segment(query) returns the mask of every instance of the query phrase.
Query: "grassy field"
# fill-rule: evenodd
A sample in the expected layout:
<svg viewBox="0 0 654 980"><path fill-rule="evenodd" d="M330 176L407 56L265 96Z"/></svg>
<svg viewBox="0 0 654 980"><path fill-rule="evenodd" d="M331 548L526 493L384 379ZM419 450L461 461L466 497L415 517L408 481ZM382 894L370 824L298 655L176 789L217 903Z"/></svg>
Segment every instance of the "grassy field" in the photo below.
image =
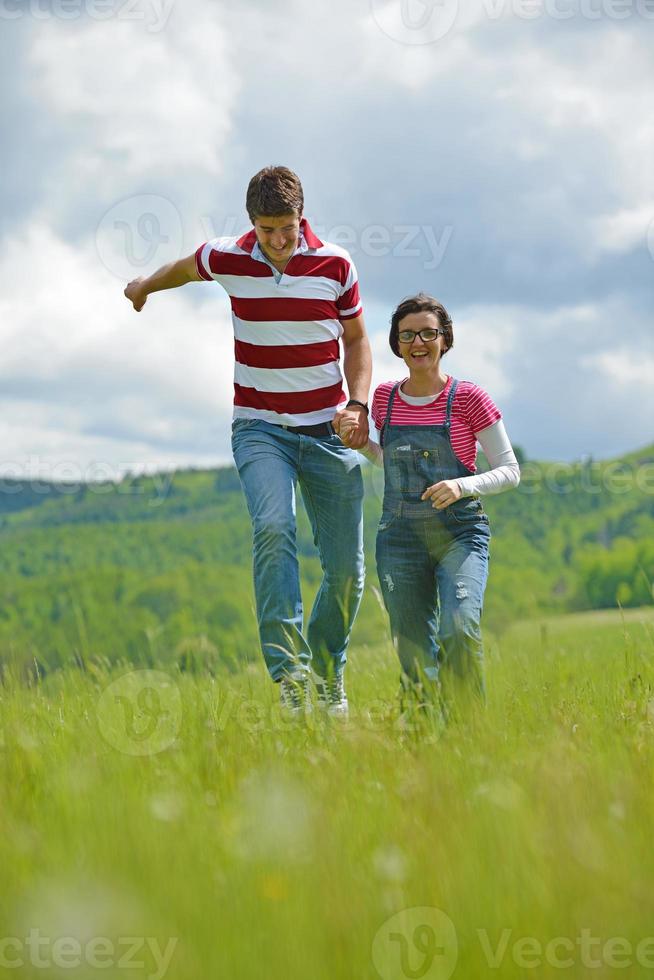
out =
<svg viewBox="0 0 654 980"><path fill-rule="evenodd" d="M391 648L354 648L348 672L353 719L343 726L315 715L306 726L282 720L258 659L239 674L197 676L90 665L86 673L70 667L28 688L8 678L1 691L2 759L0 958L8 976L223 978L301 978L305 980L512 977L654 976L654 920L652 910L654 795L654 616L651 609L620 614L595 613L519 624L488 644L488 708L476 717L454 723L438 741L400 727L396 710L397 670Z"/></svg>

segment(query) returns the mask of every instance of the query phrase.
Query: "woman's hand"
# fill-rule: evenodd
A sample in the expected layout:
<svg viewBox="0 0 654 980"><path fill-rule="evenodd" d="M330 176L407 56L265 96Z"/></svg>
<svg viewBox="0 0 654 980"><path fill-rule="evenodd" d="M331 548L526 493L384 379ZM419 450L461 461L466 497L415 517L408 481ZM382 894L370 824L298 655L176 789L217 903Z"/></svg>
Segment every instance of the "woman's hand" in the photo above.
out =
<svg viewBox="0 0 654 980"><path fill-rule="evenodd" d="M462 492L458 483L456 480L445 480L437 483L428 488L423 494L421 498L423 500L431 499L433 508L442 510L462 497Z"/></svg>
<svg viewBox="0 0 654 980"><path fill-rule="evenodd" d="M368 420L365 410L356 406L338 411L332 421L335 432L340 436L342 442L351 448L360 449L367 445L369 433Z"/></svg>
<svg viewBox="0 0 654 980"><path fill-rule="evenodd" d="M358 428L358 422L341 414L336 416L332 424L336 433L340 437L342 442L346 445L350 445L352 437L354 436Z"/></svg>

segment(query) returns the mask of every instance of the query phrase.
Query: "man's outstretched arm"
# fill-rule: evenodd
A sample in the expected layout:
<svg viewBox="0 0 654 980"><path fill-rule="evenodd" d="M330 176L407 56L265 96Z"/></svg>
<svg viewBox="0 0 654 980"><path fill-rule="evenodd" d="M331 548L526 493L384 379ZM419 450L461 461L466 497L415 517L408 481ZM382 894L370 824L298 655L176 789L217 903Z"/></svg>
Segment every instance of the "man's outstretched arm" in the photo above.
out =
<svg viewBox="0 0 654 980"><path fill-rule="evenodd" d="M134 279L125 287L124 294L132 303L135 311L139 312L143 307L149 294L158 291L178 287L193 281L201 281L201 277L197 270L195 253L187 257L163 266L150 276Z"/></svg>

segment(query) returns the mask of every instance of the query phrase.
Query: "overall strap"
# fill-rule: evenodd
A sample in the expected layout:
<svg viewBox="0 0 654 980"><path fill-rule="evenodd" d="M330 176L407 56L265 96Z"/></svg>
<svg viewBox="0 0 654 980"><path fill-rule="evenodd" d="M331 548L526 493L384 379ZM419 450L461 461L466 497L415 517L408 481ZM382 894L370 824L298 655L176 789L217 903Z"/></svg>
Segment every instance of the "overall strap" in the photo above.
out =
<svg viewBox="0 0 654 980"><path fill-rule="evenodd" d="M451 418L453 401L454 399L458 384L458 380L453 378L452 379L451 388L448 397L446 409L445 425L449 430L451 423Z"/></svg>
<svg viewBox="0 0 654 980"><path fill-rule="evenodd" d="M387 425L390 424L390 420L394 401L401 382L397 382L393 387L389 396L386 415L382 424L380 431L380 445L383 449L384 441L384 433Z"/></svg>

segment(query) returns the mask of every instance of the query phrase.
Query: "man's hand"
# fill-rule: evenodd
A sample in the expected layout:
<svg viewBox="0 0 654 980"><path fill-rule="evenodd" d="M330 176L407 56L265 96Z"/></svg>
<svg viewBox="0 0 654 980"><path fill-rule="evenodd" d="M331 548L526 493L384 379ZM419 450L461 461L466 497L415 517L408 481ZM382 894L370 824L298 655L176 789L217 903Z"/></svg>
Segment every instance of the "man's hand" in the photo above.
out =
<svg viewBox="0 0 654 980"><path fill-rule="evenodd" d="M426 500L431 499L433 508L441 510L444 509L462 497L462 492L458 483L456 480L445 480L437 483L428 488L422 495L421 499Z"/></svg>
<svg viewBox="0 0 654 980"><path fill-rule="evenodd" d="M368 398L372 370L370 345L366 334L363 315L359 315L341 321L343 332L342 336L344 351L343 369L350 398L365 403ZM341 438L344 444L354 449L361 449L367 446L369 433L367 412L361 408L353 405L338 412L334 421L337 430L340 419L354 424L352 428L349 423L344 429Z"/></svg>
<svg viewBox="0 0 654 980"><path fill-rule="evenodd" d="M147 278L138 278L131 281L124 290L124 294L132 303L135 311L139 312L143 307L150 293L182 286L190 282L202 280L197 267L194 253L185 258L175 261L163 266Z"/></svg>
<svg viewBox="0 0 654 980"><path fill-rule="evenodd" d="M349 447L355 449L361 449L367 445L369 434L368 418L364 409L356 406L352 406L336 413L332 423L342 442Z"/></svg>
<svg viewBox="0 0 654 980"><path fill-rule="evenodd" d="M128 284L124 290L125 297L132 302L135 311L140 312L144 305L147 299L147 294L142 285L144 281L141 276Z"/></svg>

